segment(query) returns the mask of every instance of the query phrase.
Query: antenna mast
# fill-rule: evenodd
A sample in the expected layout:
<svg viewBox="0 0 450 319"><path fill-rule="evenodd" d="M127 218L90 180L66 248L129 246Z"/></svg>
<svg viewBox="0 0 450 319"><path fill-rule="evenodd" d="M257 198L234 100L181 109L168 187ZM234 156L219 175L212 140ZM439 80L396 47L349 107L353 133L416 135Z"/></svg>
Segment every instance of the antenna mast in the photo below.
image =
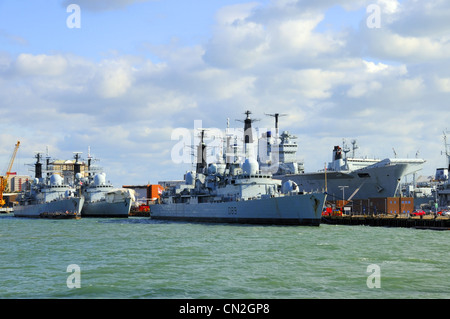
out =
<svg viewBox="0 0 450 319"><path fill-rule="evenodd" d="M281 116L287 116L287 114L278 114L280 113L268 114L266 113L267 116L270 116L275 118L275 122L276 138L278 142L279 132L278 123L280 115Z"/></svg>

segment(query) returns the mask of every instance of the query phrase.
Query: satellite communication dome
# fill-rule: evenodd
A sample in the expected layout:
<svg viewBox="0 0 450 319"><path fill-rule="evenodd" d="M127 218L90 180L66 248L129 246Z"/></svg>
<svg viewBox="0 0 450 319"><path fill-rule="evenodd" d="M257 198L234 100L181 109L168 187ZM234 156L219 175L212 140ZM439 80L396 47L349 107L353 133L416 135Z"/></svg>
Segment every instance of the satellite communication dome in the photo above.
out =
<svg viewBox="0 0 450 319"><path fill-rule="evenodd" d="M50 182L52 186L61 186L62 184L62 178L61 176L57 174L53 174L50 178Z"/></svg>
<svg viewBox="0 0 450 319"><path fill-rule="evenodd" d="M252 175L257 174L257 173L259 170L259 165L257 161L255 159L251 158L247 158L244 162L242 166L243 173L248 175Z"/></svg>
<svg viewBox="0 0 450 319"><path fill-rule="evenodd" d="M94 182L95 186L104 186L106 183L106 174L104 173L99 173L101 174L96 174L94 177Z"/></svg>

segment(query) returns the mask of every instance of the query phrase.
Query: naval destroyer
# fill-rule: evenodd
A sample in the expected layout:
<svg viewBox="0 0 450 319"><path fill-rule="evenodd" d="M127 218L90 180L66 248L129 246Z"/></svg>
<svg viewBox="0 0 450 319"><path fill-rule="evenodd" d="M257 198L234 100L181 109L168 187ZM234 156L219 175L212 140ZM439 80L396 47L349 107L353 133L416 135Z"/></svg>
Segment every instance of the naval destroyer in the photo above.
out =
<svg viewBox="0 0 450 319"><path fill-rule="evenodd" d="M79 161L79 153L75 151L75 161L74 166L75 182L80 185L82 194L85 198L84 204L81 213L81 217L116 217L127 218L129 214L132 203L135 199L131 189L117 188L106 180L106 174L99 167L95 167L92 165L92 158L89 151L88 153L87 170L87 176L83 177L81 173L81 164Z"/></svg>
<svg viewBox="0 0 450 319"><path fill-rule="evenodd" d="M80 190L65 183L60 175L56 173L42 177L42 171L41 154L36 154L35 173L35 179L31 182L27 182L26 190L22 191L17 198L18 205L14 207L14 216L18 217L53 218L80 218L81 212L84 202L84 197L80 195Z"/></svg>
<svg viewBox="0 0 450 319"><path fill-rule="evenodd" d="M275 114L275 137L269 131L259 139L259 148L264 150L264 156L259 157L262 171L272 170L275 178L284 182L290 180L296 183L301 190L309 191L325 190L331 200L341 199L345 200L394 197L399 191L400 182L403 177L421 170L426 160L417 158L413 159L387 158L383 159L365 158L355 158L356 141L352 141L353 147L353 156L348 158L347 154L350 150L345 146L334 146L331 161L325 169L317 172L304 172L303 162L299 161L296 156L298 145L293 141L296 137L285 131L278 136L278 118L279 114Z"/></svg>
<svg viewBox="0 0 450 319"><path fill-rule="evenodd" d="M234 150L235 154L233 161L226 160L216 163L206 164L206 146L203 139L205 130L201 130L201 138L197 150L197 161L196 170L189 172L185 175L184 184L178 185L165 190L162 195L159 203L152 205L150 213L151 219L202 222L262 224L305 225L319 226L321 219L321 214L327 194L323 192L300 192L298 186L293 182L273 179L270 173L262 173L259 168L259 164L251 151L253 145L251 112L247 111L247 116L244 121L245 157L243 162L238 160L236 146Z"/></svg>

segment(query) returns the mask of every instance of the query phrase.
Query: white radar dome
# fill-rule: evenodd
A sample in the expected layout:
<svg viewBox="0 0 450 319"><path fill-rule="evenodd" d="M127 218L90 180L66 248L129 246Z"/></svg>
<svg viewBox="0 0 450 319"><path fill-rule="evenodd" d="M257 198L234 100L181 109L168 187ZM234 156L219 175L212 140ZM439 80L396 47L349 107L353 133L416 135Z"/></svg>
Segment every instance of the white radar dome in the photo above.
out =
<svg viewBox="0 0 450 319"><path fill-rule="evenodd" d="M96 174L94 177L94 182L95 186L104 186L106 183L106 174L104 173L99 173L101 174Z"/></svg>
<svg viewBox="0 0 450 319"><path fill-rule="evenodd" d="M61 176L57 174L53 174L50 178L50 182L52 186L61 186L62 184L62 178Z"/></svg>
<svg viewBox="0 0 450 319"><path fill-rule="evenodd" d="M242 166L243 173L249 175L253 175L258 173L259 169L259 165L257 161L253 158L249 158L245 160Z"/></svg>

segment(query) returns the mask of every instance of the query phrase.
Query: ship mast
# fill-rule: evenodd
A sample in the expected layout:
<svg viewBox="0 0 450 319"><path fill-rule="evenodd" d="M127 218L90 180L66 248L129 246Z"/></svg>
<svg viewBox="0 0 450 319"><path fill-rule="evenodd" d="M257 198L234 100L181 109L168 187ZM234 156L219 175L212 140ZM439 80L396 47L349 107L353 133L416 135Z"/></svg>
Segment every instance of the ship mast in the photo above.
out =
<svg viewBox="0 0 450 319"><path fill-rule="evenodd" d="M279 132L278 123L279 120L278 120L280 116L287 116L287 114L273 113L275 114L268 114L266 113L267 116L271 116L275 118L275 128L276 134L275 136L276 140L277 145L278 143Z"/></svg>
<svg viewBox="0 0 450 319"><path fill-rule="evenodd" d="M207 165L206 158L206 145L204 142L205 133L205 129L201 129L200 136L200 142L197 148L197 157L196 172L197 174L202 173L204 173L204 171Z"/></svg>
<svg viewBox="0 0 450 319"><path fill-rule="evenodd" d="M250 153L251 144L253 144L252 125L253 122L258 121L258 120L250 118L251 111L247 110L244 114L247 116L244 121L240 120L236 120L244 123L244 147L245 155L248 159L251 155L254 155Z"/></svg>
<svg viewBox="0 0 450 319"><path fill-rule="evenodd" d="M80 157L80 154L82 154L82 152L72 152L76 155L74 155L75 160L74 167L74 182L76 179L76 175L81 172L81 163L78 161Z"/></svg>
<svg viewBox="0 0 450 319"><path fill-rule="evenodd" d="M446 157L447 163L447 167L450 173L450 156L449 145L447 141L447 138L445 130L443 133L444 145L444 149ZM448 134L448 131L447 132Z"/></svg>
<svg viewBox="0 0 450 319"><path fill-rule="evenodd" d="M39 153L37 153L35 157L36 158L35 169L35 178L40 179L42 178L42 162L41 164L40 160L42 157L43 156Z"/></svg>

